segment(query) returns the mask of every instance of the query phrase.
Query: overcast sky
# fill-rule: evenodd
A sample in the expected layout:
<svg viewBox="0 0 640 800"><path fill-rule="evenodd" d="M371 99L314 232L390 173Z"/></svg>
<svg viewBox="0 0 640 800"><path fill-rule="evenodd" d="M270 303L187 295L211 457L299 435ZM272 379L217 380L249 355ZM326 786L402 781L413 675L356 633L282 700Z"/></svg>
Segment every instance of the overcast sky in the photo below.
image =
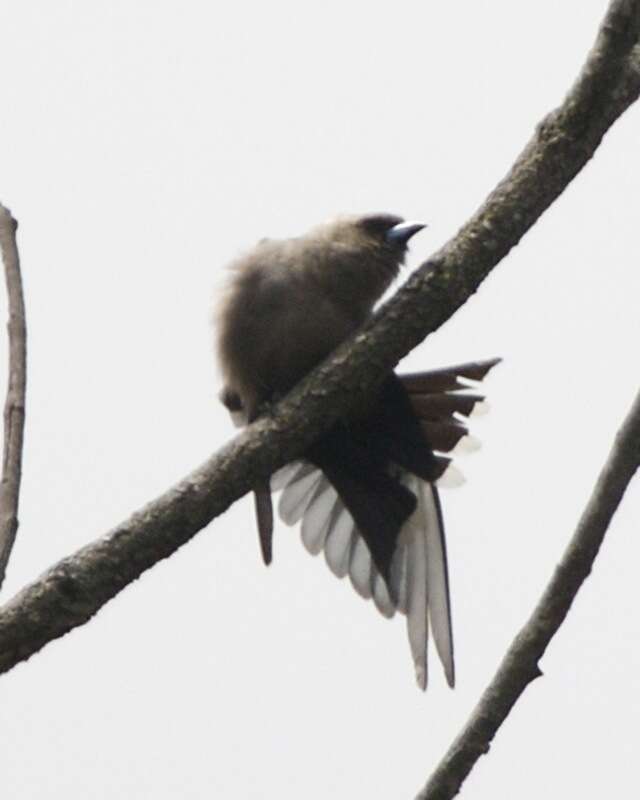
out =
<svg viewBox="0 0 640 800"><path fill-rule="evenodd" d="M507 170L543 115L559 103L579 70L607 4L601 0L517 2L251 2L22 0L4 6L0 31L2 119L0 126L0 199L18 218L29 326L29 394L20 531L2 597L6 599L58 559L93 540L190 471L230 438L232 429L215 396L220 382L213 360L210 306L228 261L263 236L292 236L338 212L390 211L430 223L413 241L409 269L450 238ZM261 565L250 500L246 498L104 608L96 618L0 678L0 791L6 799L110 798L412 798L460 728L555 568L639 382L638 366L640 112L637 105L614 126L591 163L457 315L408 357L402 368L419 369L499 355L505 362L486 383L492 411L473 426L484 448L460 464L468 483L442 496L449 540L458 686L451 692L434 660L427 694L416 689L403 620L386 621L302 548L297 530L277 529L273 567ZM545 675L529 689L462 791L465 798L630 797L637 791L637 735L640 706L638 591L640 484L635 481L617 514L593 573L541 664Z"/></svg>

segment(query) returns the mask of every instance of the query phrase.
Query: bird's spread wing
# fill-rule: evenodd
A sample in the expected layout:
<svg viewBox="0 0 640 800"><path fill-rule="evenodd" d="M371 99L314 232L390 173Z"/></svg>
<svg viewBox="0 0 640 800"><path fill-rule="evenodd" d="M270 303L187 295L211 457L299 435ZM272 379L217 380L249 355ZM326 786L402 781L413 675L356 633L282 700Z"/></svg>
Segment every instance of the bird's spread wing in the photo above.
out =
<svg viewBox="0 0 640 800"><path fill-rule="evenodd" d="M279 503L279 515L289 525L300 523L303 545L313 556L323 552L328 566L338 578L348 576L353 587L361 597L372 600L382 615L392 618L396 611L406 616L409 642L419 686L424 689L427 684L427 650L429 627L449 685L453 687L455 679L449 585L444 528L437 485L459 484L451 459L452 454L477 448L461 418L470 416L484 398L468 393L469 385L459 379L480 380L499 360L493 360L400 377L410 401L413 411L435 456L440 477L436 480L423 480L403 466L393 466L394 476L416 499L415 507L402 526L396 540L388 577L383 575L358 527L335 487L320 468L308 462L298 462L288 465L273 476L271 486L273 491L283 490Z"/></svg>
<svg viewBox="0 0 640 800"><path fill-rule="evenodd" d="M392 591L372 558L367 544L335 489L320 470L300 461L274 476L272 486L274 490L282 488L278 513L287 524L294 525L301 521L301 537L305 547L313 556L323 552L328 567L339 579L348 576L355 591L365 599L372 599L379 612L387 618L393 617L396 611L406 615L409 640L419 686L424 689L427 681L427 648L428 626L430 621L437 650L444 667L448 683L453 687L454 679L453 650L445 542L437 491L434 486L409 474L403 475L403 483L417 498L416 509L401 529L392 561L390 582Z"/></svg>

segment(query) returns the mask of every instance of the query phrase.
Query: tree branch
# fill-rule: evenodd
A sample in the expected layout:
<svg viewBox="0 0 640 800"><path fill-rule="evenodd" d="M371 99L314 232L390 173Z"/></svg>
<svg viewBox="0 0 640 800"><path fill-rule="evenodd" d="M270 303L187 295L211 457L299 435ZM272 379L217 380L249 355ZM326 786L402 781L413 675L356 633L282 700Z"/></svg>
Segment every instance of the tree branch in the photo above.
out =
<svg viewBox="0 0 640 800"><path fill-rule="evenodd" d="M617 435L572 539L532 615L513 641L492 681L481 697L464 729L451 746L416 800L448 800L457 794L462 784L480 756L488 752L492 739L529 683L541 675L538 663L551 640L563 622L582 584L589 575L611 520L634 474L640 466L640 392Z"/></svg>
<svg viewBox="0 0 640 800"><path fill-rule="evenodd" d="M21 476L25 407L26 377L26 323L19 258L15 235L18 226L8 210L0 204L0 248L4 265L8 298L9 318L8 326L9 354L8 386L4 412L4 441L2 475L0 486L0 589L3 583L8 563L18 529L18 510Z"/></svg>
<svg viewBox="0 0 640 800"><path fill-rule="evenodd" d="M266 418L259 420L193 473L105 536L58 563L0 609L0 673L30 656L51 640L86 622L100 607L160 559L170 555L255 484L301 452L337 418L367 395L398 360L438 327L473 294L493 267L505 256L592 156L606 131L640 93L640 73L629 57L640 30L640 0L613 0L583 71L561 107L545 118L507 176L452 241L425 263L373 320L306 379Z"/></svg>

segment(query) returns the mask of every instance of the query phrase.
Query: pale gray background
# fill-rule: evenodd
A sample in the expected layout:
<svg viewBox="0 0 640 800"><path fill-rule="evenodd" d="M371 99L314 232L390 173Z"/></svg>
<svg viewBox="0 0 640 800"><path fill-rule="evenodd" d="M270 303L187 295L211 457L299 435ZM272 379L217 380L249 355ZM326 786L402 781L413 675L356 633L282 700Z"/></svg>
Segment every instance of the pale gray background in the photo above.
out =
<svg viewBox="0 0 640 800"><path fill-rule="evenodd" d="M212 357L209 305L229 259L262 236L293 235L337 212L390 210L431 224L412 244L413 266L452 235L506 171L544 113L560 101L584 58L606 6L603 0L516 2L176 2L23 1L4 5L1 28L0 196L18 218L29 319L29 398L20 532L3 595L5 599L56 560L99 535L196 466L232 434L215 394L219 385ZM435 666L426 696L416 689L403 623L387 622L304 551L294 530L277 530L273 568L261 566L250 502L240 502L169 561L157 566L84 626L0 679L0 791L5 798L410 798L457 732L555 567L638 384L638 211L640 106L618 122L591 164L455 318L407 359L405 366L420 368L501 354L506 361L487 384L493 411L474 426L485 447L462 464L468 483L443 497L449 536L459 684L451 693ZM464 789L464 798L633 796L637 790L637 735L640 706L638 590L640 487L636 481L615 520L600 558L568 621L541 664L546 675L529 690Z"/></svg>

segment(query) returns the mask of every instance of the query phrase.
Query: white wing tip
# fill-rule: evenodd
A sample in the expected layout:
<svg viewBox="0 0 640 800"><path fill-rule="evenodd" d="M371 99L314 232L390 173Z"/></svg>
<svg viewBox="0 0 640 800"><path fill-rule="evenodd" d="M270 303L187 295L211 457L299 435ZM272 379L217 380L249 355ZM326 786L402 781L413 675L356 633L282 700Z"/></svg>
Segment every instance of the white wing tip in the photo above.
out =
<svg viewBox="0 0 640 800"><path fill-rule="evenodd" d="M469 415L469 418L473 417L477 417L484 416L489 413L490 409L490 405L487 400L482 400L476 403L475 403L471 412Z"/></svg>
<svg viewBox="0 0 640 800"><path fill-rule="evenodd" d="M468 434L463 437L460 440L449 454L450 456L454 456L464 454L471 454L481 449L481 441L476 437Z"/></svg>
<svg viewBox="0 0 640 800"><path fill-rule="evenodd" d="M446 489L457 488L463 485L466 481L465 477L459 469L454 464L449 464L449 465L443 474L436 482L437 487Z"/></svg>

